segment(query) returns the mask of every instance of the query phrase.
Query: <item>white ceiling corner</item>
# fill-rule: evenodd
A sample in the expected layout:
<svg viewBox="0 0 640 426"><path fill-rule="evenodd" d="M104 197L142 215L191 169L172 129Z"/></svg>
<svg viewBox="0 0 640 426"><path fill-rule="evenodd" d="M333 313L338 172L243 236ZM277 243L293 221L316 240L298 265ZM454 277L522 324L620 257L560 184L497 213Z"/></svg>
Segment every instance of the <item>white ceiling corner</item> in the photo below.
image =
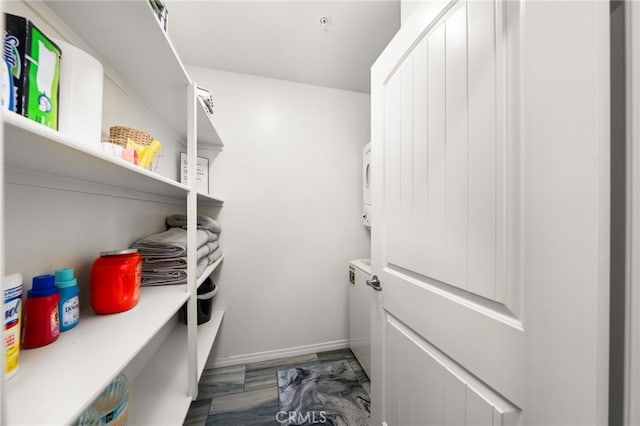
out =
<svg viewBox="0 0 640 426"><path fill-rule="evenodd" d="M171 0L166 2L169 13L168 25L170 37L184 64L261 76L365 93L370 93L370 67L400 27L400 0L319 1L274 1ZM325 32L320 21L321 17L328 17L330 21Z"/></svg>

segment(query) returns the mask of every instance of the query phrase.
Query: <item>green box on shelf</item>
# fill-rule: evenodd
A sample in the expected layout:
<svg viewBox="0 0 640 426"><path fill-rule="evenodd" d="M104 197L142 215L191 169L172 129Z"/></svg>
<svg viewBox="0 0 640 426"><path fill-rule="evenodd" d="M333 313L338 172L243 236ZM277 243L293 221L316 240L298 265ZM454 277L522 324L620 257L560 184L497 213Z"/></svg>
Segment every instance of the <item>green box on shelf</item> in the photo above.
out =
<svg viewBox="0 0 640 426"><path fill-rule="evenodd" d="M15 112L55 130L58 130L59 98L59 76L61 53L60 48L37 28L31 21L25 18L10 14L5 14L4 57L8 65L9 71L13 79L14 93L13 92Z"/></svg>

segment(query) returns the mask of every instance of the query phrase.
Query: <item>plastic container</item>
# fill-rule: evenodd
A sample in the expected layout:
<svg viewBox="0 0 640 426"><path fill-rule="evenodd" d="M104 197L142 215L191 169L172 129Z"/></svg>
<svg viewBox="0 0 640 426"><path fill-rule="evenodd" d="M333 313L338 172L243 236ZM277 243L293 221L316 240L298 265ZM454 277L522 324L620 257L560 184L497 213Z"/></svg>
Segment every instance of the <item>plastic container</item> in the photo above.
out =
<svg viewBox="0 0 640 426"><path fill-rule="evenodd" d="M5 377L10 378L14 376L17 371L19 363L20 335L22 299L22 283L23 279L21 274L14 274L3 278L3 293L4 297L3 301L4 323L4 349L5 357L4 361Z"/></svg>
<svg viewBox="0 0 640 426"><path fill-rule="evenodd" d="M80 315L79 302L79 290L77 285L77 281L74 277L74 270L71 268L59 269L55 271L55 283L60 295L59 308L60 331L64 332L73 328L78 324Z"/></svg>
<svg viewBox="0 0 640 426"><path fill-rule="evenodd" d="M116 426L125 425L127 422L129 393L129 384L128 380L124 374L120 374L114 381L109 384L92 405L80 417L75 425L89 426L98 425L109 425Z"/></svg>
<svg viewBox="0 0 640 426"><path fill-rule="evenodd" d="M128 249L119 251L101 252L100 257L95 260L92 266L90 276L90 302L93 309L97 314L110 314L122 312L129 310L136 306L139 300L141 279L142 258L136 249Z"/></svg>
<svg viewBox="0 0 640 426"><path fill-rule="evenodd" d="M25 305L24 326L22 340L22 349L29 349L47 345L57 340L59 333L59 316L58 305L60 298L55 282L55 277L52 275L41 275L33 278L32 283L32 289L28 290Z"/></svg>
<svg viewBox="0 0 640 426"><path fill-rule="evenodd" d="M213 299L217 293L217 287L210 278L207 278L197 290L197 301L196 308L197 326L207 322L211 319L213 303ZM185 304L180 311L180 320L187 325L187 307Z"/></svg>
<svg viewBox="0 0 640 426"><path fill-rule="evenodd" d="M211 319L212 311L213 299L217 292L217 287L210 278L207 278L198 289L197 294L197 324L200 325L206 323Z"/></svg>
<svg viewBox="0 0 640 426"><path fill-rule="evenodd" d="M101 426L101 421L100 416L96 409L92 406L89 406L81 415L74 424L74 426Z"/></svg>

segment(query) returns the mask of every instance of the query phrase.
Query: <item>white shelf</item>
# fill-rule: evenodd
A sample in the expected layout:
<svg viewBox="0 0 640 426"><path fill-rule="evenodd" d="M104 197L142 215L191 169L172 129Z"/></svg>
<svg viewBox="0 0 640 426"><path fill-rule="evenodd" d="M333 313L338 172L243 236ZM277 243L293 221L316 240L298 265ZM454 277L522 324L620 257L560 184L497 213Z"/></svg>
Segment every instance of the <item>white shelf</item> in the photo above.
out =
<svg viewBox="0 0 640 426"><path fill-rule="evenodd" d="M49 175L85 183L90 182L105 188L117 188L145 194L151 194L165 198L175 199L184 201L189 190L187 186L102 152L83 141L71 138L15 113L3 110L2 115L4 122L5 167L29 171L44 175L45 180Z"/></svg>
<svg viewBox="0 0 640 426"><path fill-rule="evenodd" d="M212 274L215 269L217 269L224 259L224 255L223 254L220 258L210 265L207 266L207 267L201 275L197 279L197 287L200 287L201 285L206 279L208 277Z"/></svg>
<svg viewBox="0 0 640 426"><path fill-rule="evenodd" d="M130 393L130 404L128 418L128 424L150 425L178 425L182 424L192 401L188 394L187 353L187 326L179 322L155 355L136 378Z"/></svg>
<svg viewBox="0 0 640 426"><path fill-rule="evenodd" d="M198 366L197 372L199 381L219 330L224 316L224 311L213 311L211 319L208 322L198 326L198 350L197 354Z"/></svg>
<svg viewBox="0 0 640 426"><path fill-rule="evenodd" d="M167 35L161 27L148 1L46 1L46 4L76 33L95 51L101 61L106 64L122 78L141 100L143 104L153 109L181 135L186 139L187 119L187 90L190 80L184 67Z"/></svg>
<svg viewBox="0 0 640 426"><path fill-rule="evenodd" d="M198 149L207 149L222 150L224 144L217 131L213 122L212 117L209 116L202 100L198 96L197 117L197 143Z"/></svg>
<svg viewBox="0 0 640 426"><path fill-rule="evenodd" d="M222 207L224 204L224 200L221 198L214 195L211 195L198 192L197 196L198 206L200 207L204 206L205 207Z"/></svg>
<svg viewBox="0 0 640 426"><path fill-rule="evenodd" d="M57 341L45 347L21 351L19 369L15 377L7 382L5 397L7 414L7 424L26 425L53 424L67 424L73 422L115 377L141 350L186 301L189 296L185 285L142 288L138 305L129 311L112 315L96 315L89 312L82 312L79 324L73 329L61 334Z"/></svg>

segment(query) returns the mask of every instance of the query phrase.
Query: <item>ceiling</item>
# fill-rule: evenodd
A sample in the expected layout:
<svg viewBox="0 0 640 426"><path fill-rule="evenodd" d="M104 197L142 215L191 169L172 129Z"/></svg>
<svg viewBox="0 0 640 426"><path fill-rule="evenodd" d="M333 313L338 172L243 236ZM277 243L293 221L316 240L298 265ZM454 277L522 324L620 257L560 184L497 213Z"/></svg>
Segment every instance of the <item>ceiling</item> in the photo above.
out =
<svg viewBox="0 0 640 426"><path fill-rule="evenodd" d="M180 57L185 64L255 75L365 93L370 93L370 67L400 27L400 0L316 1L272 1L169 0L165 2L168 9L168 29L170 37ZM320 20L325 17L330 20L324 27Z"/></svg>

